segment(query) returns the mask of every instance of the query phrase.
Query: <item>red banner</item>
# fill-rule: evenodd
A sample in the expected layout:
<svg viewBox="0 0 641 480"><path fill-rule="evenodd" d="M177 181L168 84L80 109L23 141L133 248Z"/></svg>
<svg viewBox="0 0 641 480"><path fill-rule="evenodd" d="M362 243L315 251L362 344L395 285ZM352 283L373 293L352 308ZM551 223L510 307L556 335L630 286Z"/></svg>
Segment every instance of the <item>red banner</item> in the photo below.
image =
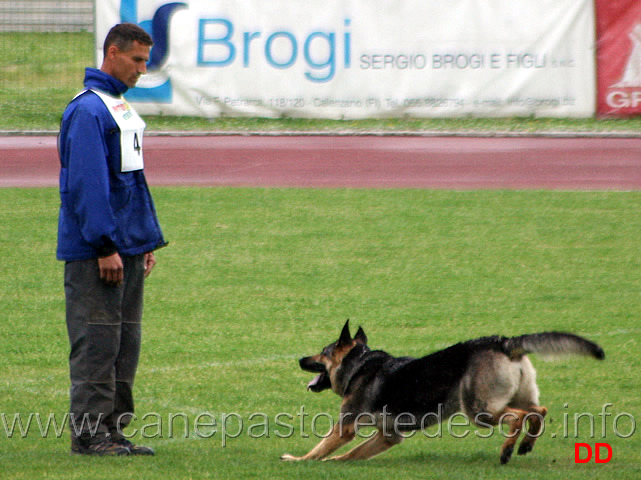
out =
<svg viewBox="0 0 641 480"><path fill-rule="evenodd" d="M641 3L637 0L596 0L597 36L597 82L598 90L597 113L601 116L628 116L641 114Z"/></svg>

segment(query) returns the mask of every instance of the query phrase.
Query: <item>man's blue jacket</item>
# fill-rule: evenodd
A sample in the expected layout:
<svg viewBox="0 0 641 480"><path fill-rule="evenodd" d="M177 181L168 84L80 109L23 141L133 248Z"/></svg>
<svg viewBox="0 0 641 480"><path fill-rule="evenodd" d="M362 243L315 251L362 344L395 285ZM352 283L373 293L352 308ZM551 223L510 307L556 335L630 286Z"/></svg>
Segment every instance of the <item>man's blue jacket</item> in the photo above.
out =
<svg viewBox="0 0 641 480"><path fill-rule="evenodd" d="M131 256L150 252L166 244L157 217L153 201L142 170L121 173L120 131L116 122L101 99L92 91L86 91L70 102L63 115L58 142L58 147L61 165L60 178L60 190L61 204L59 218L57 259L67 261L84 260L108 256L117 252L122 256ZM84 84L87 89L95 89L116 97L127 91L127 86L115 78L97 69L87 68Z"/></svg>

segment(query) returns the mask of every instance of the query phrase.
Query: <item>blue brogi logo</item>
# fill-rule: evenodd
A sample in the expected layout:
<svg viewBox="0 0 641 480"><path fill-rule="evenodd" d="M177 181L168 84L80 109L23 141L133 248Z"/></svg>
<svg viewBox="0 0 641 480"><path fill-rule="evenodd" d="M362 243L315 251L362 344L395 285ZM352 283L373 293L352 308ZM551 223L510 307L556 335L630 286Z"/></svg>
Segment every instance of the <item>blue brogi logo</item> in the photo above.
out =
<svg viewBox="0 0 641 480"><path fill-rule="evenodd" d="M171 103L173 92L171 82L166 73L162 72L161 68L167 59L169 46L169 24L172 15L177 9L187 7L187 4L181 2L167 3L158 8L151 19L139 21L138 17L137 0L121 0L120 11L120 21L138 24L153 37L154 43L150 53L150 59L147 65L148 74L144 76L135 88L129 90L125 96L129 101L146 102Z"/></svg>

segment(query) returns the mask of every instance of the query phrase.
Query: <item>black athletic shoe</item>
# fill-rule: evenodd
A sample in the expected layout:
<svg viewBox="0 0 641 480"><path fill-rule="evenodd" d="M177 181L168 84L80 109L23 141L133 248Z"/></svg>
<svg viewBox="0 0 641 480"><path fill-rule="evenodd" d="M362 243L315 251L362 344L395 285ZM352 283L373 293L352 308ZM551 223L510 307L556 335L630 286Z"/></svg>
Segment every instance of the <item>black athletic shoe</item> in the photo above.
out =
<svg viewBox="0 0 641 480"><path fill-rule="evenodd" d="M116 444L120 446L129 450L131 455L141 455L152 456L156 454L153 449L149 447L144 446L136 445L132 443L128 440L123 437L121 437L115 440Z"/></svg>
<svg viewBox="0 0 641 480"><path fill-rule="evenodd" d="M72 439L71 454L76 455L110 456L122 456L131 455L132 453L129 448L123 445L115 443L110 440L104 440L99 442L91 443L83 442L77 439Z"/></svg>

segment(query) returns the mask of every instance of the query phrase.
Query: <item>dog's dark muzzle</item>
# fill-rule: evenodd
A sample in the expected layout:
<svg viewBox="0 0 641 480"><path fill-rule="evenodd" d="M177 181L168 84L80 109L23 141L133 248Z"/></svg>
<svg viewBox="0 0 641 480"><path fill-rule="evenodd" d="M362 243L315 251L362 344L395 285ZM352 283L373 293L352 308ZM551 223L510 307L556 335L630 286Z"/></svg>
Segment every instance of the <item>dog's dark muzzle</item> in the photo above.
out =
<svg viewBox="0 0 641 480"><path fill-rule="evenodd" d="M304 357L299 360L299 364L301 369L309 372L318 373L324 373L326 370L325 365L316 361L315 358L317 357Z"/></svg>
<svg viewBox="0 0 641 480"><path fill-rule="evenodd" d="M331 383L325 365L316 361L314 357L304 357L299 360L299 365L302 370L314 373L320 373L307 385L307 389L315 392L319 392L331 388Z"/></svg>

